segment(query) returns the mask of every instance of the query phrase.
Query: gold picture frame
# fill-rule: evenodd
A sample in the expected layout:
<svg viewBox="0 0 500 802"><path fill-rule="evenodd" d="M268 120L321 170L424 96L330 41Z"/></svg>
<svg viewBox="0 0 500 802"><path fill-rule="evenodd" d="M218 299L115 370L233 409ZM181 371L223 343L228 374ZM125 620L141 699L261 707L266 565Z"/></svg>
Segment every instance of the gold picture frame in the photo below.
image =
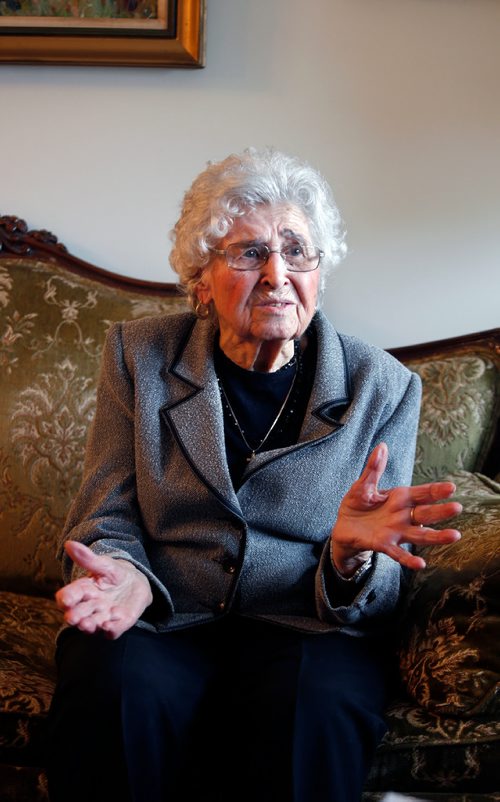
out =
<svg viewBox="0 0 500 802"><path fill-rule="evenodd" d="M145 66L199 68L205 65L205 0L0 0L0 62L23 64L92 65L105 66Z"/></svg>

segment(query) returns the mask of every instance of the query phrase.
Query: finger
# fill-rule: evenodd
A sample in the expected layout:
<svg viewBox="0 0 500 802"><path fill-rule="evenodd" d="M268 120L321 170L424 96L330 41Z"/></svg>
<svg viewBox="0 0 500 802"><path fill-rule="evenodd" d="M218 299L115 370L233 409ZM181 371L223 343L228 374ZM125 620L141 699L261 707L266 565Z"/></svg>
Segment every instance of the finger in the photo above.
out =
<svg viewBox="0 0 500 802"><path fill-rule="evenodd" d="M80 578L60 589L55 595L56 604L62 611L73 607L84 601L97 598L99 594L99 591L92 579L85 577Z"/></svg>
<svg viewBox="0 0 500 802"><path fill-rule="evenodd" d="M100 605L87 604L80 605L74 610L67 612L64 617L66 623L88 634L93 634L98 631L106 631L107 626L113 626L114 622L120 620L116 612L107 605Z"/></svg>
<svg viewBox="0 0 500 802"><path fill-rule="evenodd" d="M383 442L375 447L369 456L367 463L364 470L359 478L371 482L377 485L386 468L388 459L388 446Z"/></svg>
<svg viewBox="0 0 500 802"><path fill-rule="evenodd" d="M388 449L386 444L383 442L376 446L369 456L367 463L359 478L354 484L351 489L354 495L365 504L369 506L386 500L387 493L378 491L378 484L386 468L388 459Z"/></svg>
<svg viewBox="0 0 500 802"><path fill-rule="evenodd" d="M102 627L102 631L108 640L116 640L127 631L131 627L122 625L121 623L114 623Z"/></svg>
<svg viewBox="0 0 500 802"><path fill-rule="evenodd" d="M94 632L97 631L103 632L107 636L109 628L115 627L117 622L119 626L120 619L113 616L113 613L108 610L107 611L97 612L83 622L90 628L91 626Z"/></svg>
<svg viewBox="0 0 500 802"><path fill-rule="evenodd" d="M66 614L64 618L66 623L71 626L79 630L88 634L93 634L97 631L98 627L97 621L95 617L91 615L83 617L79 617L75 619L68 614Z"/></svg>
<svg viewBox="0 0 500 802"><path fill-rule="evenodd" d="M78 623L73 626L79 630L87 634L92 635L98 632L103 632L107 635L107 631L103 628L109 624L109 620L105 617L96 615L92 615L81 619Z"/></svg>
<svg viewBox="0 0 500 802"><path fill-rule="evenodd" d="M420 570L426 567L425 559L415 555L399 546L392 544L388 544L384 550L387 555L402 565L413 570Z"/></svg>
<svg viewBox="0 0 500 802"><path fill-rule="evenodd" d="M428 526L458 515L462 512L462 505L457 502L446 502L442 503L429 505L415 505L412 520L413 524L419 526L419 525Z"/></svg>
<svg viewBox="0 0 500 802"><path fill-rule="evenodd" d="M83 619L76 624L72 625L77 629L86 634L91 635L95 634L97 630L97 626L95 622L91 616L87 618Z"/></svg>
<svg viewBox="0 0 500 802"><path fill-rule="evenodd" d="M444 545L453 543L461 539L461 533L455 529L447 529L439 530L423 527L413 527L406 538L405 542L420 546Z"/></svg>
<svg viewBox="0 0 500 802"><path fill-rule="evenodd" d="M103 605L96 601L90 601L81 603L67 610L65 616L65 622L72 626L77 626L82 621L87 618L100 616L104 620L109 614L109 606Z"/></svg>
<svg viewBox="0 0 500 802"><path fill-rule="evenodd" d="M111 618L104 622L101 628L106 637L111 640L115 640L134 625L136 619L132 620L129 616L122 616L115 612L115 617Z"/></svg>
<svg viewBox="0 0 500 802"><path fill-rule="evenodd" d="M95 555L92 550L83 544L76 541L69 540L65 544L65 550L75 564L92 574L107 575L109 571L110 565L109 558L102 555Z"/></svg>
<svg viewBox="0 0 500 802"><path fill-rule="evenodd" d="M456 492L456 486L451 482L434 482L411 487L410 499L414 505L419 504L431 503L437 501L445 500L451 496Z"/></svg>

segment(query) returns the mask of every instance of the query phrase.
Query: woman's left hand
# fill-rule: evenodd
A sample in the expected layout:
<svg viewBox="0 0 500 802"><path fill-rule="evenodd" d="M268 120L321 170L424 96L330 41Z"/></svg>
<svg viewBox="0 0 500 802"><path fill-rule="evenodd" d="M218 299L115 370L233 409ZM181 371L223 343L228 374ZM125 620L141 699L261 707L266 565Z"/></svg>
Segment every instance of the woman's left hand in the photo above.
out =
<svg viewBox="0 0 500 802"><path fill-rule="evenodd" d="M445 502L457 490L452 482L435 482L422 485L379 490L378 485L386 467L388 458L388 449L386 443L381 443L373 450L359 479L354 483L341 502L337 519L331 534L331 555L335 566L344 576L350 576L374 552L382 552L406 567L416 570L425 568L425 560L402 548L402 544L421 546L452 543L460 539L460 533L454 529L433 530L432 525L461 513L462 507L458 502Z"/></svg>

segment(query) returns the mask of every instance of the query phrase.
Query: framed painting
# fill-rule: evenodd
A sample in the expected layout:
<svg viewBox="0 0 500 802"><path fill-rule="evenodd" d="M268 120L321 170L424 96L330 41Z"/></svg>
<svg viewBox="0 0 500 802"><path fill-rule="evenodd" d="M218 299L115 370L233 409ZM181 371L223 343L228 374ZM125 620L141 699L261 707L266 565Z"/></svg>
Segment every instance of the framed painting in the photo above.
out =
<svg viewBox="0 0 500 802"><path fill-rule="evenodd" d="M0 62L24 64L96 65L123 66L204 67L205 0L0 0Z"/></svg>

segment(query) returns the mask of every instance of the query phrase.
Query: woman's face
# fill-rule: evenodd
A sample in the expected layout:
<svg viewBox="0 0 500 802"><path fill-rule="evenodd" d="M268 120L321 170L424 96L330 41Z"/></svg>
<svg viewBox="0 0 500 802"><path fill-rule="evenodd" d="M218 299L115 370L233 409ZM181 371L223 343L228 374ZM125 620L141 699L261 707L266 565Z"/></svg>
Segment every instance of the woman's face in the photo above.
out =
<svg viewBox="0 0 500 802"><path fill-rule="evenodd" d="M216 255L204 273L198 289L198 298L205 304L213 302L219 321L222 339L235 339L242 342L288 341L301 336L307 328L315 311L320 277L319 269L305 273L292 272L279 253L271 253L267 262L260 270L248 271L238 271L228 267L224 255ZM222 250L232 243L266 244L270 250L279 250L297 241L313 245L307 219L297 207L290 205L268 206L264 205L236 220L231 230L217 247Z"/></svg>

